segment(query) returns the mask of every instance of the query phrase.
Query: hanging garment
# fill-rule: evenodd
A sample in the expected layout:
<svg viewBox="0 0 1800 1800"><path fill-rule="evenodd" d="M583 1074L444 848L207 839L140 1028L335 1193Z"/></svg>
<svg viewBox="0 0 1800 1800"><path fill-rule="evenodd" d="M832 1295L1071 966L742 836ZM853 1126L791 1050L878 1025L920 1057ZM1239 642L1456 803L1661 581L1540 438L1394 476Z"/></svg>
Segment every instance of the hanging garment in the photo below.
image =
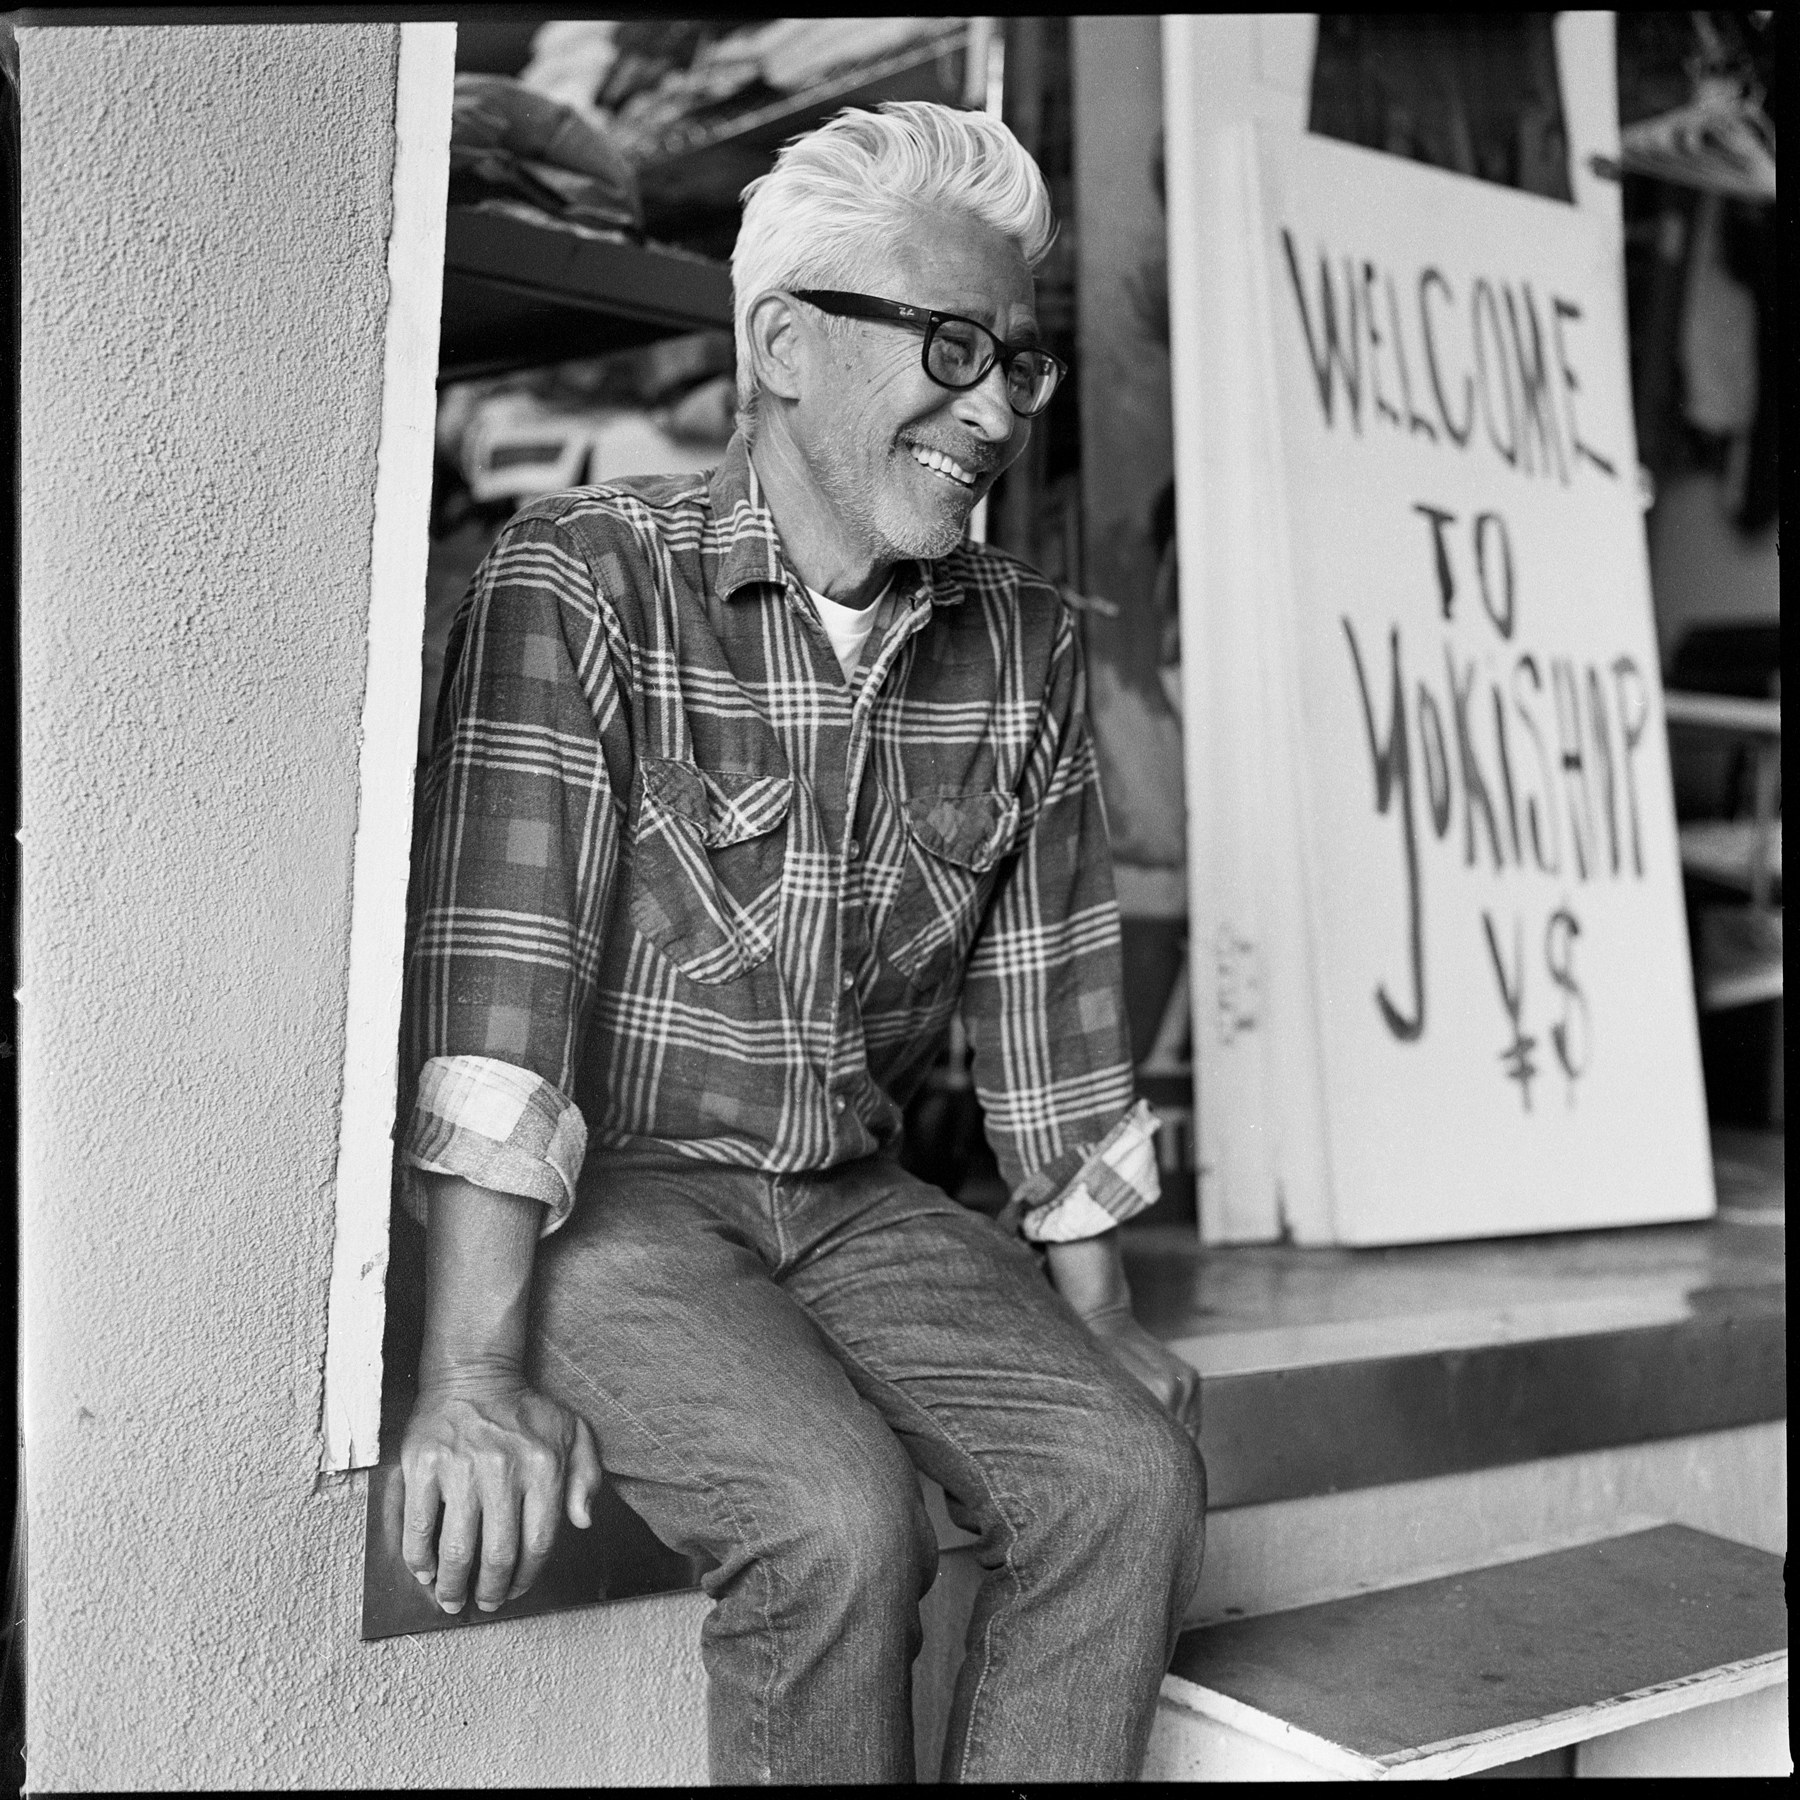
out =
<svg viewBox="0 0 1800 1800"><path fill-rule="evenodd" d="M1716 193L1707 192L1698 201L1695 239L1689 263L1680 338L1680 355L1685 387L1684 416L1693 427L1717 436L1735 437L1748 432L1755 420L1758 396L1756 296L1725 267L1721 224L1724 202Z"/></svg>

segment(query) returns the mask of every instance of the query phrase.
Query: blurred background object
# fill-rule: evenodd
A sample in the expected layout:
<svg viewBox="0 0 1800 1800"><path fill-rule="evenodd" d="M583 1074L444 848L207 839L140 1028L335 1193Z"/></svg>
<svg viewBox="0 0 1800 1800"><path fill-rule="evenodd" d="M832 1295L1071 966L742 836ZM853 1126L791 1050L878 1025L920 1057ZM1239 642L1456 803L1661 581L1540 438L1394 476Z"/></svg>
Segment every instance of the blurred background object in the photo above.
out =
<svg viewBox="0 0 1800 1800"><path fill-rule="evenodd" d="M641 235L642 209L633 167L615 144L603 118L586 119L570 107L505 76L464 73L457 76L452 117L449 205L471 205L494 199L517 201L577 224Z"/></svg>
<svg viewBox="0 0 1800 1800"><path fill-rule="evenodd" d="M429 756L450 628L475 569L516 507L541 494L631 476L705 470L718 462L734 426L735 388L732 340L728 331L716 330L665 338L616 352L440 388L432 533L428 562L419 759Z"/></svg>
<svg viewBox="0 0 1800 1800"><path fill-rule="evenodd" d="M1778 1130L1784 1123L1784 1031L1780 798L1779 375L1782 324L1777 299L1780 233L1775 184L1780 67L1773 12L1620 12L1617 25L1622 187L1634 402L1640 456L1655 486L1646 526L1670 725L1670 744L1709 1113L1717 1125Z"/></svg>
<svg viewBox="0 0 1800 1800"><path fill-rule="evenodd" d="M542 107L500 134L479 119L500 89L477 82L459 154L462 182L489 156L486 201L460 185L450 221L438 521L428 662L475 562L510 508L537 491L647 467L702 467L731 429L728 258L743 184L767 169L781 143L845 105L912 97L982 105L991 97L1044 170L1063 228L1038 281L1039 316L1051 347L1077 368L989 503L988 533L1075 596L1091 670L1090 702L1126 923L1127 1001L1140 1068L1171 1035L1184 965L1186 861L1162 172L1160 29L1152 17L470 19L459 30L461 76L501 78ZM1616 44L1633 390L1660 653L1671 687L1769 701L1779 656L1774 160L1778 89L1771 13L1620 13ZM1551 14L1321 14L1306 106L1311 130L1565 202L1571 195L1568 136ZM1728 734L1683 726L1670 741L1692 879L1748 863L1761 752ZM1720 1089L1769 1095L1764 1053L1780 1034L1762 1002L1703 1022L1703 1040L1762 1032L1751 1078L1719 1073ZM605 168L557 169L545 131L558 117L586 129L611 153ZM1693 889L1696 982L1724 939L1699 914L1747 895ZM705 342L718 362L661 378L637 356ZM608 184L610 219L574 211L569 179ZM1188 1073L1177 1057L1157 1080L1159 1104L1179 1110ZM1779 780L1763 841L1779 906ZM519 192L534 178L558 195Z"/></svg>

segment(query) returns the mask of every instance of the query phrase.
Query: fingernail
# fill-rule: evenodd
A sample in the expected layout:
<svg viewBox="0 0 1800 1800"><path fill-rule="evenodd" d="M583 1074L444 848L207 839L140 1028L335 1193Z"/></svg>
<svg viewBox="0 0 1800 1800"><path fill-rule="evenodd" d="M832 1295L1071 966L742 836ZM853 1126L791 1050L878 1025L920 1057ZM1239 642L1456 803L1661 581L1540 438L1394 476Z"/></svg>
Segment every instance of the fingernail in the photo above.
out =
<svg viewBox="0 0 1800 1800"><path fill-rule="evenodd" d="M483 1601L477 1600L478 1609L485 1613L491 1613L497 1610L500 1603L494 1602Z"/></svg>
<svg viewBox="0 0 1800 1800"><path fill-rule="evenodd" d="M461 1612L461 1603L441 1598L438 1602L442 1610L448 1614L455 1615Z"/></svg>
<svg viewBox="0 0 1800 1800"><path fill-rule="evenodd" d="M434 1571L424 1570L414 1571L416 1581L423 1585L430 1586L434 1579Z"/></svg>

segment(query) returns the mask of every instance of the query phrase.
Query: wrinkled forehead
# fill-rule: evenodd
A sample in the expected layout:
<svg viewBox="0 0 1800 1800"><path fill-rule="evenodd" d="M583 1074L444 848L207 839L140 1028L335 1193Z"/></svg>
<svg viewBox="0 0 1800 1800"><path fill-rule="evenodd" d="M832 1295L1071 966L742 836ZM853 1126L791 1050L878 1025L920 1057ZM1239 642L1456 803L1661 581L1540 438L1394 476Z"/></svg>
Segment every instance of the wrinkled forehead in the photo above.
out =
<svg viewBox="0 0 1800 1800"><path fill-rule="evenodd" d="M1017 242L972 215L959 211L906 207L899 212L891 229L870 238L853 286L859 291L913 305L973 317L1010 340L1036 336L1034 281Z"/></svg>

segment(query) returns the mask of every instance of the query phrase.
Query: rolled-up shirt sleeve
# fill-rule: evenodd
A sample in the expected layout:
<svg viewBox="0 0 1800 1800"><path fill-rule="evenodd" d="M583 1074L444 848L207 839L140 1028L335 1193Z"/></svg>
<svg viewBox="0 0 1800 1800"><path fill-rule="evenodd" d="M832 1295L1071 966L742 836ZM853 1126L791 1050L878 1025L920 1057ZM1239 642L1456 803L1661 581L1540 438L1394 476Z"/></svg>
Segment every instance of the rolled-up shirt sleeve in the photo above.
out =
<svg viewBox="0 0 1800 1800"><path fill-rule="evenodd" d="M545 511L533 507L509 524L479 569L453 632L434 754L420 798L424 832L414 876L403 1014L402 1107L398 1124L402 1202L420 1212L420 1191L409 1171L436 1171L544 1203L544 1232L560 1226L571 1210L585 1150L586 1126L571 1096L619 860L620 834L606 740L625 734L603 602L578 542Z"/></svg>
<svg viewBox="0 0 1800 1800"><path fill-rule="evenodd" d="M1152 1139L1158 1123L1136 1094L1122 995L1120 931L1096 761L1086 722L1086 684L1078 634L1066 607L1062 608L1041 725L1021 794L1021 827L1013 862L976 939L965 979L962 1014L974 1051L974 1080L989 1139L1012 1197L1002 1217L1034 1241L1071 1241L1099 1234L1152 1204L1161 1194Z"/></svg>

